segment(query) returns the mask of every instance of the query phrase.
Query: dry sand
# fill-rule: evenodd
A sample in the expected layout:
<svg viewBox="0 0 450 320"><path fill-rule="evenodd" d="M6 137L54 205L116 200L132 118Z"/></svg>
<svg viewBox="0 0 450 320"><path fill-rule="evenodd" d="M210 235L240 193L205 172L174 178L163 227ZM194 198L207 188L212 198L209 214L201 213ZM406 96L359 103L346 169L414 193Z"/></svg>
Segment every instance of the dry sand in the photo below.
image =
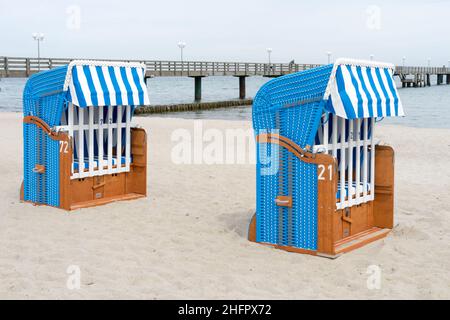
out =
<svg viewBox="0 0 450 320"><path fill-rule="evenodd" d="M171 133L177 128L193 129L193 120L146 118L136 120L149 131L149 161L148 198L75 211L70 213L57 209L20 203L18 190L22 179L22 137L21 114L0 113L0 149L2 154L0 162L0 298L76 299L80 298L207 299L229 298L268 299L338 298L343 299L381 298L385 299L450 298L450 130L383 126L378 128L377 135L381 140L390 142L396 150L396 228L387 238L333 260L281 251L250 242L246 239L248 223L255 209L255 171L253 165L176 165L171 162ZM367 267L374 264L381 268L381 288L373 290L367 288ZM207 120L203 126L222 130L229 128L250 128L249 122ZM81 289L69 290L66 285L69 265L78 265L81 271Z"/></svg>

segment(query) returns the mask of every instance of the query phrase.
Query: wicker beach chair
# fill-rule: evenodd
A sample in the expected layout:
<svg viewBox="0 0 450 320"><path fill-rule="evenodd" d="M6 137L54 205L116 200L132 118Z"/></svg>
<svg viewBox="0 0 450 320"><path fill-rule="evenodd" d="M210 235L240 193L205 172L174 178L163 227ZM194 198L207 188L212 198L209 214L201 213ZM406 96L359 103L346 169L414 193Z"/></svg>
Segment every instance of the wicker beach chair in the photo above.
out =
<svg viewBox="0 0 450 320"><path fill-rule="evenodd" d="M23 110L24 154L24 179L21 190L21 199L27 202L58 207L68 210L97 205L119 200L132 199L146 196L146 133L131 122L135 106L149 104L145 80L145 65L135 63L120 63L96 61L73 61L68 65L33 75L27 82L23 96L24 106Z"/></svg>
<svg viewBox="0 0 450 320"><path fill-rule="evenodd" d="M393 187L394 183L393 152L392 147L375 145L374 138L375 121L376 117L403 116L404 112L393 79L393 65L375 62L338 59L336 63L285 76L269 81L260 89L255 98L253 108L253 122L257 143L257 196L256 213L250 224L248 239L289 251L334 257L385 236L393 226Z"/></svg>

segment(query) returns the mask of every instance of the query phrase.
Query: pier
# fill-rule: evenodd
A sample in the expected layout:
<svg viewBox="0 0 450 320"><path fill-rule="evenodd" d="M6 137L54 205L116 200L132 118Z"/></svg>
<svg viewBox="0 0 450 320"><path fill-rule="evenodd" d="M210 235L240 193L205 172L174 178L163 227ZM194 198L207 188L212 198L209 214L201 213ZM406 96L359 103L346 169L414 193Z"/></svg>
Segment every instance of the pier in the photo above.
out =
<svg viewBox="0 0 450 320"><path fill-rule="evenodd" d="M252 76L276 77L313 68L320 66L320 64L273 63L229 62L182 61L119 60L119 61L138 62L146 64L146 71L145 78L162 77L190 77L194 79L194 84L195 100L200 102L202 95L202 78L210 76L232 76L237 78L239 83L239 99L246 99L246 78ZM41 58L9 57L0 57L0 78L14 77L19 78L26 78L40 71L47 70L69 64L74 59L62 58ZM450 68L444 66L439 67L396 66L394 75L399 77L403 87L422 87L431 85L431 76L436 76L436 85L444 84L444 77L446 84L450 84ZM107 61L112 61L114 60L100 59Z"/></svg>
<svg viewBox="0 0 450 320"><path fill-rule="evenodd" d="M431 80L431 75L436 76L436 85L440 85L444 84L444 76L446 84L450 84L450 68L444 66L442 67L425 67L403 66L397 66L394 75L399 76L403 87L423 87L432 85Z"/></svg>

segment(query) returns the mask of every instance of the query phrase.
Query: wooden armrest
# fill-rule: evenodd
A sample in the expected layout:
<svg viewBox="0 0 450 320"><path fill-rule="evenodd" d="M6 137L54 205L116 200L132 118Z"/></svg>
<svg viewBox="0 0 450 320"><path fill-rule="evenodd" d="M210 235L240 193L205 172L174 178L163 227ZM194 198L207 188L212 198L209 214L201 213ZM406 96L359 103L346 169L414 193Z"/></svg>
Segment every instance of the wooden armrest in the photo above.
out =
<svg viewBox="0 0 450 320"><path fill-rule="evenodd" d="M270 143L277 144L287 149L299 159L304 162L309 163L329 165L327 164L333 164L335 160L333 157L326 154L318 154L310 152L308 149L303 149L297 144L293 141L285 137L278 134L261 134L256 137L256 141L259 143Z"/></svg>
<svg viewBox="0 0 450 320"><path fill-rule="evenodd" d="M52 131L50 127L45 121L38 117L34 116L25 116L23 120L24 123L33 124L37 126L43 130L51 139L55 140L59 140L61 141L66 140L66 135L56 132Z"/></svg>

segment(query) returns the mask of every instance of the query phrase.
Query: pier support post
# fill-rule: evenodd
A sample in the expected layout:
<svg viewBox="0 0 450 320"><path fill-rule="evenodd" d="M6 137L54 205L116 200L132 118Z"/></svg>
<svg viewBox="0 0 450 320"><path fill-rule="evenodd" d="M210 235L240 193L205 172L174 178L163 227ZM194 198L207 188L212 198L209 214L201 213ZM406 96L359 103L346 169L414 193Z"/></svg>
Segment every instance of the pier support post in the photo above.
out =
<svg viewBox="0 0 450 320"><path fill-rule="evenodd" d="M430 74L427 74L426 76L427 80L426 84L427 86L431 86Z"/></svg>
<svg viewBox="0 0 450 320"><path fill-rule="evenodd" d="M245 99L246 95L246 75L238 75L240 76L235 76L239 78L239 99Z"/></svg>
<svg viewBox="0 0 450 320"><path fill-rule="evenodd" d="M199 101L201 100L202 92L202 78L206 76L190 76L194 78L195 84L195 101Z"/></svg>
<svg viewBox="0 0 450 320"><path fill-rule="evenodd" d="M446 77L446 84L450 84L450 74L447 74Z"/></svg>
<svg viewBox="0 0 450 320"><path fill-rule="evenodd" d="M4 57L4 62L5 76L8 77L9 75L9 64L8 57Z"/></svg>
<svg viewBox="0 0 450 320"><path fill-rule="evenodd" d="M29 77L31 73L30 60L28 57L25 62L26 68L26 76Z"/></svg>
<svg viewBox="0 0 450 320"><path fill-rule="evenodd" d="M437 85L441 85L443 82L443 76L442 74L438 74L437 77Z"/></svg>

